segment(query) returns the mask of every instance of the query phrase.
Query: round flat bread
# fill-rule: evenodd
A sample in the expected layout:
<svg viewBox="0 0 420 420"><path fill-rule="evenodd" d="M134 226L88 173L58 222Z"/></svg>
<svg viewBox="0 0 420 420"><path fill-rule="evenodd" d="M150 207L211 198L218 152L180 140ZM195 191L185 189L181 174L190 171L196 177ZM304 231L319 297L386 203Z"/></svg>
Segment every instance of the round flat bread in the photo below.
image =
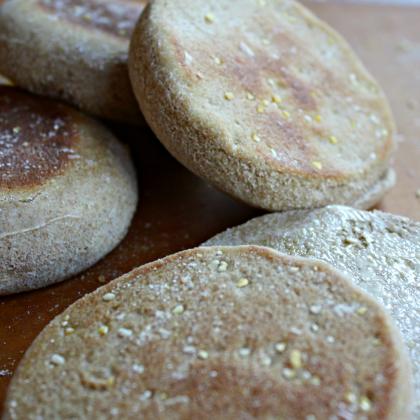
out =
<svg viewBox="0 0 420 420"><path fill-rule="evenodd" d="M381 212L367 212L341 206L329 206L325 208L309 211L293 211L263 216L254 219L245 224L226 231L207 241L204 245L230 245L255 244L267 246L288 254L324 260L343 272L347 272L356 284L383 304L391 314L400 330L409 349L413 366L416 397L415 414L414 418L420 418L420 332L419 328L420 314L420 224L405 218Z"/></svg>
<svg viewBox="0 0 420 420"><path fill-rule="evenodd" d="M410 393L409 367L397 333L383 309L344 277L324 263L282 255L264 247L213 247L185 251L136 269L79 300L49 324L28 350L12 381L6 405L5 419L71 418L178 419L325 419L329 418L386 419L407 419Z"/></svg>
<svg viewBox="0 0 420 420"><path fill-rule="evenodd" d="M348 45L340 36L301 5L291 0L186 0L181 3L164 0L154 0L136 26L130 46L129 70L134 90L146 120L162 143L180 162L218 188L247 203L269 210L278 210L319 207L331 203L349 204L364 208L371 206L394 182L392 173L387 172L393 149L394 123L384 94Z"/></svg>
<svg viewBox="0 0 420 420"><path fill-rule="evenodd" d="M137 188L135 172L128 152L109 131L94 121L59 103L31 96L15 88L0 86L0 295L34 289L60 281L91 266L117 245L125 235L136 207L137 199Z"/></svg>
<svg viewBox="0 0 420 420"><path fill-rule="evenodd" d="M107 119L138 124L144 122L133 94L128 75L127 60L129 41L132 30L147 0L9 0L0 5L0 71L17 85L39 94L63 100L87 112Z"/></svg>

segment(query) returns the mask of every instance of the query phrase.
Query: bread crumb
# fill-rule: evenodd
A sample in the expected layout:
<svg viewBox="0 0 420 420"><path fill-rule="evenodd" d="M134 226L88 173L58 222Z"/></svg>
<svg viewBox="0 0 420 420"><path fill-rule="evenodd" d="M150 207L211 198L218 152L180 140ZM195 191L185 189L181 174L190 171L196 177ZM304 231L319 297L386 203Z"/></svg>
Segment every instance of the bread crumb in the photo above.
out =
<svg viewBox="0 0 420 420"><path fill-rule="evenodd" d="M351 404L355 403L357 400L357 396L353 393L351 392L347 392L344 397L347 402Z"/></svg>
<svg viewBox="0 0 420 420"><path fill-rule="evenodd" d="M259 136L254 132L255 133L252 133L251 137L253 141L258 142L262 141L261 140Z"/></svg>
<svg viewBox="0 0 420 420"><path fill-rule="evenodd" d="M223 272L227 270L227 262L223 261L221 261L218 267L218 271L221 272Z"/></svg>
<svg viewBox="0 0 420 420"><path fill-rule="evenodd" d="M338 142L337 138L333 135L330 135L328 139L331 144L337 144Z"/></svg>
<svg viewBox="0 0 420 420"><path fill-rule="evenodd" d="M271 97L272 102L278 104L282 102L282 99L277 95L272 95L272 99Z"/></svg>
<svg viewBox="0 0 420 420"><path fill-rule="evenodd" d="M321 122L321 115L317 114L314 118L316 122L319 122L317 123Z"/></svg>
<svg viewBox="0 0 420 420"><path fill-rule="evenodd" d="M367 308L362 306L363 307L358 308L357 310L357 314L362 315L363 315L367 312Z"/></svg>
<svg viewBox="0 0 420 420"><path fill-rule="evenodd" d="M75 329L71 327L67 327L64 332L65 332L65 336L66 334L67 336L73 334L75 330Z"/></svg>

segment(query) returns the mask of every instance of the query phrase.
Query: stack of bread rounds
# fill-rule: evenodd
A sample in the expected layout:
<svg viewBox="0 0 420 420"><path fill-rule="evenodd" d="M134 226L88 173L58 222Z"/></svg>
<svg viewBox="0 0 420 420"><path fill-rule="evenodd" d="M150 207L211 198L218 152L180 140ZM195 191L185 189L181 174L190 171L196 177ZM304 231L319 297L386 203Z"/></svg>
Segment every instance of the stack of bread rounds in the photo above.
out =
<svg viewBox="0 0 420 420"><path fill-rule="evenodd" d="M63 280L91 266L113 249L125 236L135 210L137 201L137 188L135 171L127 149L119 143L109 131L89 118L59 103L31 96L15 88L0 85L0 295L38 288Z"/></svg>
<svg viewBox="0 0 420 420"><path fill-rule="evenodd" d="M170 153L191 170L225 192L251 205L270 210L280 210L318 207L333 203L347 204L363 208L371 207L394 184L394 174L389 165L394 147L394 123L385 95L345 41L334 31L305 8L292 0L273 1L241 0L186 0L181 3L165 0L154 0L145 10L135 29L130 46L129 70L133 88L147 122Z"/></svg>
<svg viewBox="0 0 420 420"><path fill-rule="evenodd" d="M420 345L419 322L420 296L419 282L420 276L420 223L401 217L377 211L373 212L362 211L342 206L329 206L325 208L308 211L294 211L272 214L256 218L240 226L228 230L207 241L204 245L238 245L251 244L267 246L286 254L323 260L351 277L356 285L371 295L387 308L400 330L410 352L414 372L415 398L414 418L420 418Z"/></svg>
<svg viewBox="0 0 420 420"><path fill-rule="evenodd" d="M16 84L38 94L64 100L87 112L107 119L138 124L144 122L132 91L128 75L127 58L131 32L147 0L6 0L0 7L0 72L9 78Z"/></svg>
<svg viewBox="0 0 420 420"><path fill-rule="evenodd" d="M34 342L21 363L9 389L5 419L71 418L222 419L254 418L321 419L333 418L382 419L407 419L410 405L410 377L408 361L395 328L383 309L343 276L324 263L282 255L268 248L247 246L199 248L182 252L139 268L82 298L51 322Z"/></svg>

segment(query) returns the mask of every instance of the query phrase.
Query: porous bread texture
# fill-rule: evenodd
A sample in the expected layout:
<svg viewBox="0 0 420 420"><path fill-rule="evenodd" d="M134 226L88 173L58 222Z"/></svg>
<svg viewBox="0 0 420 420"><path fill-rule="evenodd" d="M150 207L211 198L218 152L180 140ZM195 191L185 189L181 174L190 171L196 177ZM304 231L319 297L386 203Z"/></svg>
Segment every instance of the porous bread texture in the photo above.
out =
<svg viewBox="0 0 420 420"><path fill-rule="evenodd" d="M43 287L66 279L90 267L114 248L125 237L137 204L137 183L135 171L128 150L104 127L91 119L69 108L60 105L61 109L66 109L67 116L75 126L77 131L72 148L72 160L67 163L62 170L34 185L0 188L0 296ZM43 152L40 146L39 151L41 157ZM39 135L34 128L33 135ZM28 137L27 142L35 141ZM3 158L0 152L0 165ZM51 100L51 108L55 104Z"/></svg>
<svg viewBox="0 0 420 420"><path fill-rule="evenodd" d="M293 211L262 216L219 234L207 241L204 245L240 245L251 244L267 246L291 255L320 259L349 274L355 284L371 295L387 308L399 329L409 350L413 367L415 393L414 418L420 418L420 366L419 313L420 291L419 287L420 271L420 223L398 216L377 211L371 212L361 211L342 206L329 206L324 208L310 211Z"/></svg>
<svg viewBox="0 0 420 420"><path fill-rule="evenodd" d="M393 177L387 173L394 148L394 123L384 94L342 38L302 6L290 0L258 2L253 0L205 1L188 0L180 4L164 0L156 0L146 8L135 29L130 46L129 69L133 88L145 118L159 139L174 157L196 174L210 182L219 189L249 204L269 210L280 210L318 207L333 203L356 205L366 209L379 199L393 184Z"/></svg>
<svg viewBox="0 0 420 420"><path fill-rule="evenodd" d="M144 124L144 120L134 97L128 75L127 61L129 41L128 37L118 37L92 27L79 25L63 18L59 18L52 12L40 7L40 0L9 0L0 5L0 71L17 85L41 95L63 100L93 115L112 120L136 124ZM114 0L116 8L125 2Z"/></svg>
<svg viewBox="0 0 420 420"><path fill-rule="evenodd" d="M9 389L4 419L66 418L185 419L195 418L212 419L285 418L289 419L328 418L344 416L361 419L406 419L410 392L409 366L398 335L389 318L378 304L352 285L350 281L324 263L282 255L267 248L250 246L201 248L181 252L138 268L79 300L50 323L33 343L20 364Z"/></svg>

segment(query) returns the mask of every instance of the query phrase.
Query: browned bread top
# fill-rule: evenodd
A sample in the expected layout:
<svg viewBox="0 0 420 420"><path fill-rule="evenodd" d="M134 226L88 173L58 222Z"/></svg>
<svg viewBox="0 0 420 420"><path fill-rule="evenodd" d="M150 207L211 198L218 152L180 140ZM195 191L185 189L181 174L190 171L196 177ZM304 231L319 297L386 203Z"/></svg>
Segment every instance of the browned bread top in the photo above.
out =
<svg viewBox="0 0 420 420"><path fill-rule="evenodd" d="M181 4L165 0L154 0L145 10L132 36L129 65L133 88L145 117L157 136L173 155L189 168L221 189L248 203L271 210L321 206L330 203L354 204L379 181L387 169L394 146L394 122L384 93L342 37L300 4L290 0L275 1L237 0L185 0Z"/></svg>
<svg viewBox="0 0 420 420"><path fill-rule="evenodd" d="M31 346L20 365L10 387L6 409L6 419L64 418L201 419L315 419L340 418L369 419L406 419L410 393L410 376L407 361L399 337L383 309L340 274L322 262L282 255L268 248L247 246L199 248L182 252L138 268L79 300L49 324Z"/></svg>
<svg viewBox="0 0 420 420"><path fill-rule="evenodd" d="M76 122L76 117L71 109L59 103L27 94L22 91L12 87L0 86L0 189L27 187L32 187L43 183L51 177L61 172L76 154L79 141L79 132Z"/></svg>
<svg viewBox="0 0 420 420"><path fill-rule="evenodd" d="M129 39L133 30L135 24L143 9L147 2L146 0L121 0L112 2L100 0L38 0L38 4L40 8L60 19L64 19L88 29L100 30L120 38Z"/></svg>

